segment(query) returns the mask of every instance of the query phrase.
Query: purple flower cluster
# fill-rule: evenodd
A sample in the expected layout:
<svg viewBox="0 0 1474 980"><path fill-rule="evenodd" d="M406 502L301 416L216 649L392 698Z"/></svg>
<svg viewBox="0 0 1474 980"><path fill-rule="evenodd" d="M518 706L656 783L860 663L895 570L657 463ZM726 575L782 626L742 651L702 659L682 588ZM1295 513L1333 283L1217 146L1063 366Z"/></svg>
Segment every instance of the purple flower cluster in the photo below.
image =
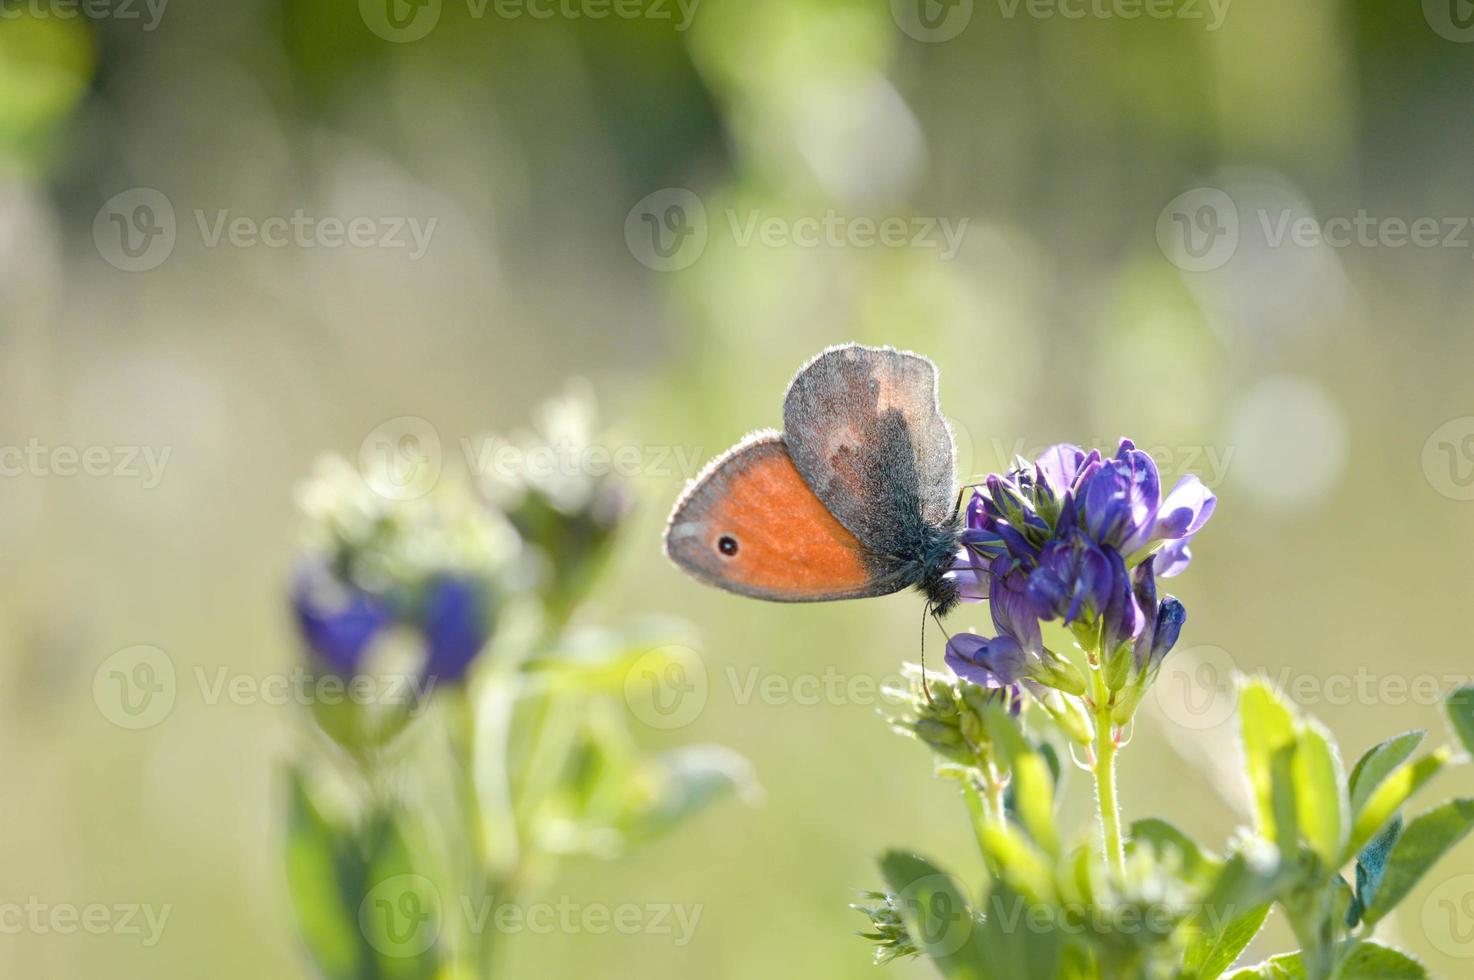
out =
<svg viewBox="0 0 1474 980"><path fill-rule="evenodd" d="M1039 623L1057 620L1094 640L1090 645L1108 661L1129 648L1132 675L1151 677L1176 640L1186 614L1180 602L1169 595L1158 602L1155 578L1178 575L1190 562L1189 542L1212 515L1217 500L1196 476L1184 476L1164 497L1155 460L1124 439L1113 458L1065 444L1049 448L1032 465L1024 461L1006 475L993 474L975 491L967 510L962 552L953 571L965 599L988 599L997 637L958 634L948 643L947 662L957 675L990 688L1034 681L1058 688L1058 659L1044 647Z"/></svg>
<svg viewBox="0 0 1474 980"><path fill-rule="evenodd" d="M346 677L360 672L371 645L395 627L409 627L422 635L426 656L421 675L434 682L461 682L490 633L492 612L487 584L465 574L445 573L432 576L420 588L385 594L372 591L336 575L323 563L305 562L298 570L290 596L297 623L309 651L323 668Z"/></svg>

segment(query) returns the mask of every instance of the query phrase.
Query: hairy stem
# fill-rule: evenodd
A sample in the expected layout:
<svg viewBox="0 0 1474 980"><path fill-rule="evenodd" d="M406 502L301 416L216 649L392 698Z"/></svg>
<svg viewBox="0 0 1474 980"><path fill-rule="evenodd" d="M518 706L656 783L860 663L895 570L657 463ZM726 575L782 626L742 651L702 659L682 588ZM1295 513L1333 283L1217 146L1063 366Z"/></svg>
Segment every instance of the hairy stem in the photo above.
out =
<svg viewBox="0 0 1474 980"><path fill-rule="evenodd" d="M1124 875L1124 856L1120 817L1120 810L1115 781L1116 756L1118 749L1115 738L1108 693L1100 691L1095 712L1096 734L1094 758L1094 777L1105 851L1108 864L1118 877Z"/></svg>

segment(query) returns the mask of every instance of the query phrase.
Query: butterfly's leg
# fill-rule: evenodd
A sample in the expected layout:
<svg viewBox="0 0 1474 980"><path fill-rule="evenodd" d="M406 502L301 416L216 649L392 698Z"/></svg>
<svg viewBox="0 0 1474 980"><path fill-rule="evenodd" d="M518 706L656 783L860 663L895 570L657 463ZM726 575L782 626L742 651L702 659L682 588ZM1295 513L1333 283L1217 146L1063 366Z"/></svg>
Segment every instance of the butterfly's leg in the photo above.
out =
<svg viewBox="0 0 1474 980"><path fill-rule="evenodd" d="M952 518L955 519L961 512L963 501L968 490L984 486L984 482L962 484L959 486L958 493L952 512Z"/></svg>

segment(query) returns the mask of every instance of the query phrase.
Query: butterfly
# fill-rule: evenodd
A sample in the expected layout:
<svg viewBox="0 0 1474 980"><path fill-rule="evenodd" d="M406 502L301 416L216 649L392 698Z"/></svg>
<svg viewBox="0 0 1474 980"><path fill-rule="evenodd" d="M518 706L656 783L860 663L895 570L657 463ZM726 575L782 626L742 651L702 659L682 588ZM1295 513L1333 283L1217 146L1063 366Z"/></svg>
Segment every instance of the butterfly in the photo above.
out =
<svg viewBox="0 0 1474 980"><path fill-rule="evenodd" d="M665 531L665 549L672 562L699 581L749 597L782 602L822 601L880 596L914 586L926 595L932 613L944 615L961 597L948 573L958 552L960 536L953 436L939 406L937 369L927 357L890 348L849 344L826 349L801 367L783 400L783 431L756 431L712 462L686 488L676 502Z"/></svg>

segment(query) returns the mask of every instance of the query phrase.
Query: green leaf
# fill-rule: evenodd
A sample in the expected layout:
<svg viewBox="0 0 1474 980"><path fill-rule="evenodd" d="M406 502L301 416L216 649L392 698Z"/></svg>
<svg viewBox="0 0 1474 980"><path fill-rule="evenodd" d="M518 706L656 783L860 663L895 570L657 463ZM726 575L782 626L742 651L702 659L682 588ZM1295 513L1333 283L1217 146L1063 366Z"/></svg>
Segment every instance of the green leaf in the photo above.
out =
<svg viewBox="0 0 1474 980"><path fill-rule="evenodd" d="M1450 758L1447 748L1441 748L1427 756L1398 766L1372 793L1356 818L1349 842L1347 858L1359 852L1389 821L1412 794L1441 770Z"/></svg>
<svg viewBox="0 0 1474 980"><path fill-rule="evenodd" d="M1333 742L1321 726L1311 721L1302 728L1297 739L1297 748L1292 761L1292 776L1295 787L1296 813L1300 831L1313 851L1329 866L1337 866L1349 831L1348 806L1340 761Z"/></svg>
<svg viewBox="0 0 1474 980"><path fill-rule="evenodd" d="M333 826L312 800L301 772L294 768L289 774L289 808L285 852L288 889L302 935L323 975L334 980L356 977L362 973L362 947L357 921L357 896L362 894L362 860L358 858L350 830Z"/></svg>
<svg viewBox="0 0 1474 980"><path fill-rule="evenodd" d="M1182 863L1182 877L1188 881L1208 885L1221 869L1222 861L1215 855L1203 850L1199 844L1187 834L1166 821L1154 817L1133 822L1129 829L1127 845L1128 853L1132 853L1141 843L1150 844L1158 854L1176 853Z"/></svg>
<svg viewBox="0 0 1474 980"><path fill-rule="evenodd" d="M387 817L376 828L369 850L368 889L356 910L361 934L376 954L377 976L386 980L428 980L437 974L445 911L439 890L432 880L423 874L398 819Z"/></svg>
<svg viewBox="0 0 1474 980"><path fill-rule="evenodd" d="M1467 686L1454 691L1447 700L1446 707L1454 731L1467 752L1474 755L1474 686Z"/></svg>
<svg viewBox="0 0 1474 980"><path fill-rule="evenodd" d="M1372 793L1390 773L1409 758L1422 742L1427 734L1426 730L1419 729L1407 732L1386 741L1367 751L1355 765L1349 780L1352 815L1358 814Z"/></svg>
<svg viewBox="0 0 1474 980"><path fill-rule="evenodd" d="M1078 959L1062 962L1064 942L1062 933L1058 930L1054 906L1031 902L1001 881L995 881L984 903L982 923L976 937L976 947L982 975L989 980L1025 980L1036 977L1054 978L1080 974Z"/></svg>
<svg viewBox="0 0 1474 980"><path fill-rule="evenodd" d="M1279 839L1275 826L1274 783L1275 758L1279 753L1295 745L1295 726L1293 716L1269 682L1263 679L1252 679L1245 682L1240 693L1239 708L1246 769L1253 795L1259 832L1270 841Z"/></svg>
<svg viewBox="0 0 1474 980"><path fill-rule="evenodd" d="M1213 980L1221 975L1236 959L1261 928L1271 908L1271 903L1265 903L1236 916L1228 916L1222 921L1215 921L1214 910L1207 907L1194 920L1195 932L1185 952L1182 964L1185 974L1199 980Z"/></svg>
<svg viewBox="0 0 1474 980"><path fill-rule="evenodd" d="M1293 878L1293 871L1276 863L1274 852L1252 841L1248 843L1270 852L1250 858L1243 850L1233 853L1224 861L1191 922L1197 931L1190 941L1184 960L1185 975L1200 980L1216 977L1229 967L1260 928L1275 900L1281 897L1285 887Z"/></svg>
<svg viewBox="0 0 1474 980"><path fill-rule="evenodd" d="M1382 880L1364 914L1365 920L1369 925L1376 923L1395 907L1430 868L1474 827L1474 799L1455 799L1428 810L1409 822L1388 855Z"/></svg>
<svg viewBox="0 0 1474 980"><path fill-rule="evenodd" d="M1012 772L1011 785L1018 822L1034 842L1048 854L1058 856L1059 842L1055 825L1053 793L1055 778L1045 757L1032 748L1023 734L1016 719L1002 708L989 708L984 719L989 738L1001 752L1004 762Z"/></svg>
<svg viewBox="0 0 1474 980"><path fill-rule="evenodd" d="M651 798L640 806L631 820L629 831L633 836L648 837L667 831L712 803L733 794L751 798L760 792L751 764L740 754L724 746L710 745L692 745L665 752L654 761L654 791Z"/></svg>
<svg viewBox="0 0 1474 980"><path fill-rule="evenodd" d="M1374 899L1385 871L1387 857L1402 831L1402 818L1397 814L1358 855L1355 874L1356 878L1355 899L1345 920L1347 928L1355 928Z"/></svg>
<svg viewBox="0 0 1474 980"><path fill-rule="evenodd" d="M1359 943L1343 964L1339 973L1339 980L1422 980L1430 975L1423 966L1409 955L1399 950L1373 942L1367 941Z"/></svg>
<svg viewBox="0 0 1474 980"><path fill-rule="evenodd" d="M1270 831L1270 837L1284 854L1291 854L1298 850L1299 831L1298 822L1297 795L1295 787L1295 758L1298 746L1292 743L1278 749L1271 758Z"/></svg>
<svg viewBox="0 0 1474 980"><path fill-rule="evenodd" d="M1339 980L1425 980L1429 975L1421 964L1402 951L1372 942L1360 942L1342 964L1337 976ZM1275 956L1264 963L1237 971L1227 980L1303 980L1307 975L1298 953Z"/></svg>
<svg viewBox="0 0 1474 980"><path fill-rule="evenodd" d="M1243 850L1229 855L1204 901L1204 915L1212 911L1221 919L1262 904L1267 904L1282 897L1285 886L1294 880L1294 867L1276 863L1274 856L1257 854L1251 859Z"/></svg>
<svg viewBox="0 0 1474 980"><path fill-rule="evenodd" d="M986 980L989 976L981 967L984 951L979 944L979 926L965 896L952 877L924 859L905 852L889 851L880 860L882 874L891 890L912 942L929 957L948 980Z"/></svg>
<svg viewBox="0 0 1474 980"><path fill-rule="evenodd" d="M1227 980L1304 980L1306 973L1298 953L1279 955L1255 966L1235 971Z"/></svg>
<svg viewBox="0 0 1474 980"><path fill-rule="evenodd" d="M1053 901L1055 890L1052 863L1029 839L1012 824L991 823L980 830L979 842L991 867L1014 889L1035 903L1047 903Z"/></svg>

